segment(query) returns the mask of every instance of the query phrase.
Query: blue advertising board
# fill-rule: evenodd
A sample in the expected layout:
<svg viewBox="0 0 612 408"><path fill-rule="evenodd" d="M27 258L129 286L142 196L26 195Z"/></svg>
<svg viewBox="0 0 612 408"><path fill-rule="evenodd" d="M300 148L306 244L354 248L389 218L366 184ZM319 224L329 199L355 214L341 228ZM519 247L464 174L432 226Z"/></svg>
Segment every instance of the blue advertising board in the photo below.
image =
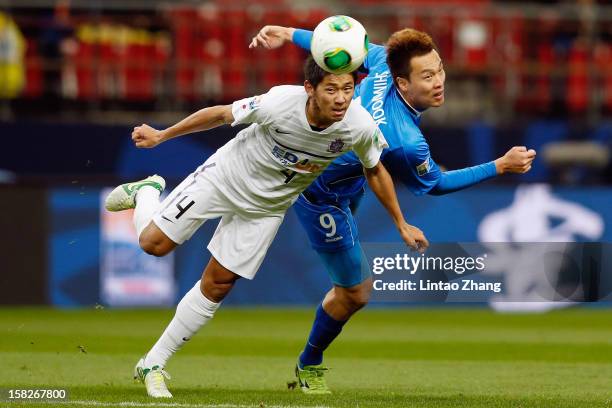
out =
<svg viewBox="0 0 612 408"><path fill-rule="evenodd" d="M432 243L553 242L612 242L612 188L556 188L543 184L526 184L516 187L491 187L483 186L441 197L415 197L401 187L398 187L399 198L408 222L421 228ZM92 305L102 301L99 279L101 258L100 189L65 188L51 191L49 200L52 224L49 240L50 298L54 304L62 306ZM307 237L291 208L254 281L240 280L226 301L227 304L312 304L318 302L330 287L330 281L321 261L309 245ZM206 223L192 238L175 251L174 266L174 283L177 287L175 302L198 280L209 257L206 247L216 225L216 220ZM401 243L395 228L372 193L368 193L356 214L363 243ZM599 285L607 294L612 286L612 271L602 274Z"/></svg>

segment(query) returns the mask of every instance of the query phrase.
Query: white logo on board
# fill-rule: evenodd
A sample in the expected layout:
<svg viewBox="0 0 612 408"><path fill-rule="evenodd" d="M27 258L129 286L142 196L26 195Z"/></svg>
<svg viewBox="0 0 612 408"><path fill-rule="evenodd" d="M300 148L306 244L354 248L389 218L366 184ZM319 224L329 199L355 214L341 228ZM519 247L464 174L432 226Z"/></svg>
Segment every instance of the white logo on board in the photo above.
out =
<svg viewBox="0 0 612 408"><path fill-rule="evenodd" d="M527 243L534 242L551 244L527 245L523 244L502 246L491 245L487 265L487 272L504 275L505 283L505 294L497 296L491 301L491 306L498 311L543 311L568 304L551 302L554 297L555 283L550 281L557 278L562 265L549 262L545 263L538 262L545 254L553 250L568 250L577 239L584 239L594 241L602 237L604 230L604 222L601 215L580 204L562 199L554 195L550 186L542 184L520 186L516 192L513 203L508 207L494 212L485 217L479 226L478 233L479 241L488 243L503 242ZM507 301L521 298L521 302ZM539 265L536 272L534 265Z"/></svg>

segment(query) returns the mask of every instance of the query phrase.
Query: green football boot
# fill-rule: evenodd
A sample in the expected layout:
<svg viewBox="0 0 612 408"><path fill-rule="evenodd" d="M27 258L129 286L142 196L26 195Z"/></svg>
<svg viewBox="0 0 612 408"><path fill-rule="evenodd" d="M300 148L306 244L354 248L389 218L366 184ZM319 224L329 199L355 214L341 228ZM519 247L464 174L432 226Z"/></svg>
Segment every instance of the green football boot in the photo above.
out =
<svg viewBox="0 0 612 408"><path fill-rule="evenodd" d="M301 389L303 393L311 395L323 395L332 394L328 387L323 374L329 369L320 365L314 366L304 366L301 370L298 363L295 369L295 374L298 380Z"/></svg>

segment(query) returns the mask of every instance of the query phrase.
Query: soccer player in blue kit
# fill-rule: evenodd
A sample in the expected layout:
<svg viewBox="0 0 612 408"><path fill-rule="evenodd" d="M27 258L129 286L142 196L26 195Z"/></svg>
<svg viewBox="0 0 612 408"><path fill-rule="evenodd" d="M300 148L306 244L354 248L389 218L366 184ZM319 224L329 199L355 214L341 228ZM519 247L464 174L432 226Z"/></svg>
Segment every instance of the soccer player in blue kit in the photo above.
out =
<svg viewBox="0 0 612 408"><path fill-rule="evenodd" d="M431 156L428 144L419 127L421 115L428 108L441 106L444 102L445 73L442 62L432 38L427 33L407 28L391 34L385 47L372 44L363 66L368 75L357 86L354 97L372 115L390 146L383 152L382 161L390 173L416 195L430 194L441 195L461 190L504 173L524 173L530 171L536 152L521 146L513 147L501 158L484 164L453 171L442 171ZM312 246L323 260L333 282L333 286L317 309L315 319L308 340L296 366L296 374L303 392L310 394L330 394L323 375L327 369L322 366L323 352L340 333L344 325L352 315L367 304L372 288L372 277L360 244L357 228L353 215L364 192L365 182L362 165L352 151L336 159L300 196L294 206L299 219L307 232ZM309 51L312 35L310 31L278 26L264 26L252 40L250 47L277 48L288 42L292 42Z"/></svg>

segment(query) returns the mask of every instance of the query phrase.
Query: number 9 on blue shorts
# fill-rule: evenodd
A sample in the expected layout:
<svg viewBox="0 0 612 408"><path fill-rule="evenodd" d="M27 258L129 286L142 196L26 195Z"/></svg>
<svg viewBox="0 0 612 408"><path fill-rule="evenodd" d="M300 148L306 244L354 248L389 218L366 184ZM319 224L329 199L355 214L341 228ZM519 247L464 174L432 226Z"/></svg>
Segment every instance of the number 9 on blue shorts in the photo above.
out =
<svg viewBox="0 0 612 408"><path fill-rule="evenodd" d="M316 251L334 252L352 248L359 239L357 227L352 213L349 207L350 201L343 205L333 205L328 203L316 204L309 201L304 195L300 195L294 206L297 215L308 236L312 246Z"/></svg>

